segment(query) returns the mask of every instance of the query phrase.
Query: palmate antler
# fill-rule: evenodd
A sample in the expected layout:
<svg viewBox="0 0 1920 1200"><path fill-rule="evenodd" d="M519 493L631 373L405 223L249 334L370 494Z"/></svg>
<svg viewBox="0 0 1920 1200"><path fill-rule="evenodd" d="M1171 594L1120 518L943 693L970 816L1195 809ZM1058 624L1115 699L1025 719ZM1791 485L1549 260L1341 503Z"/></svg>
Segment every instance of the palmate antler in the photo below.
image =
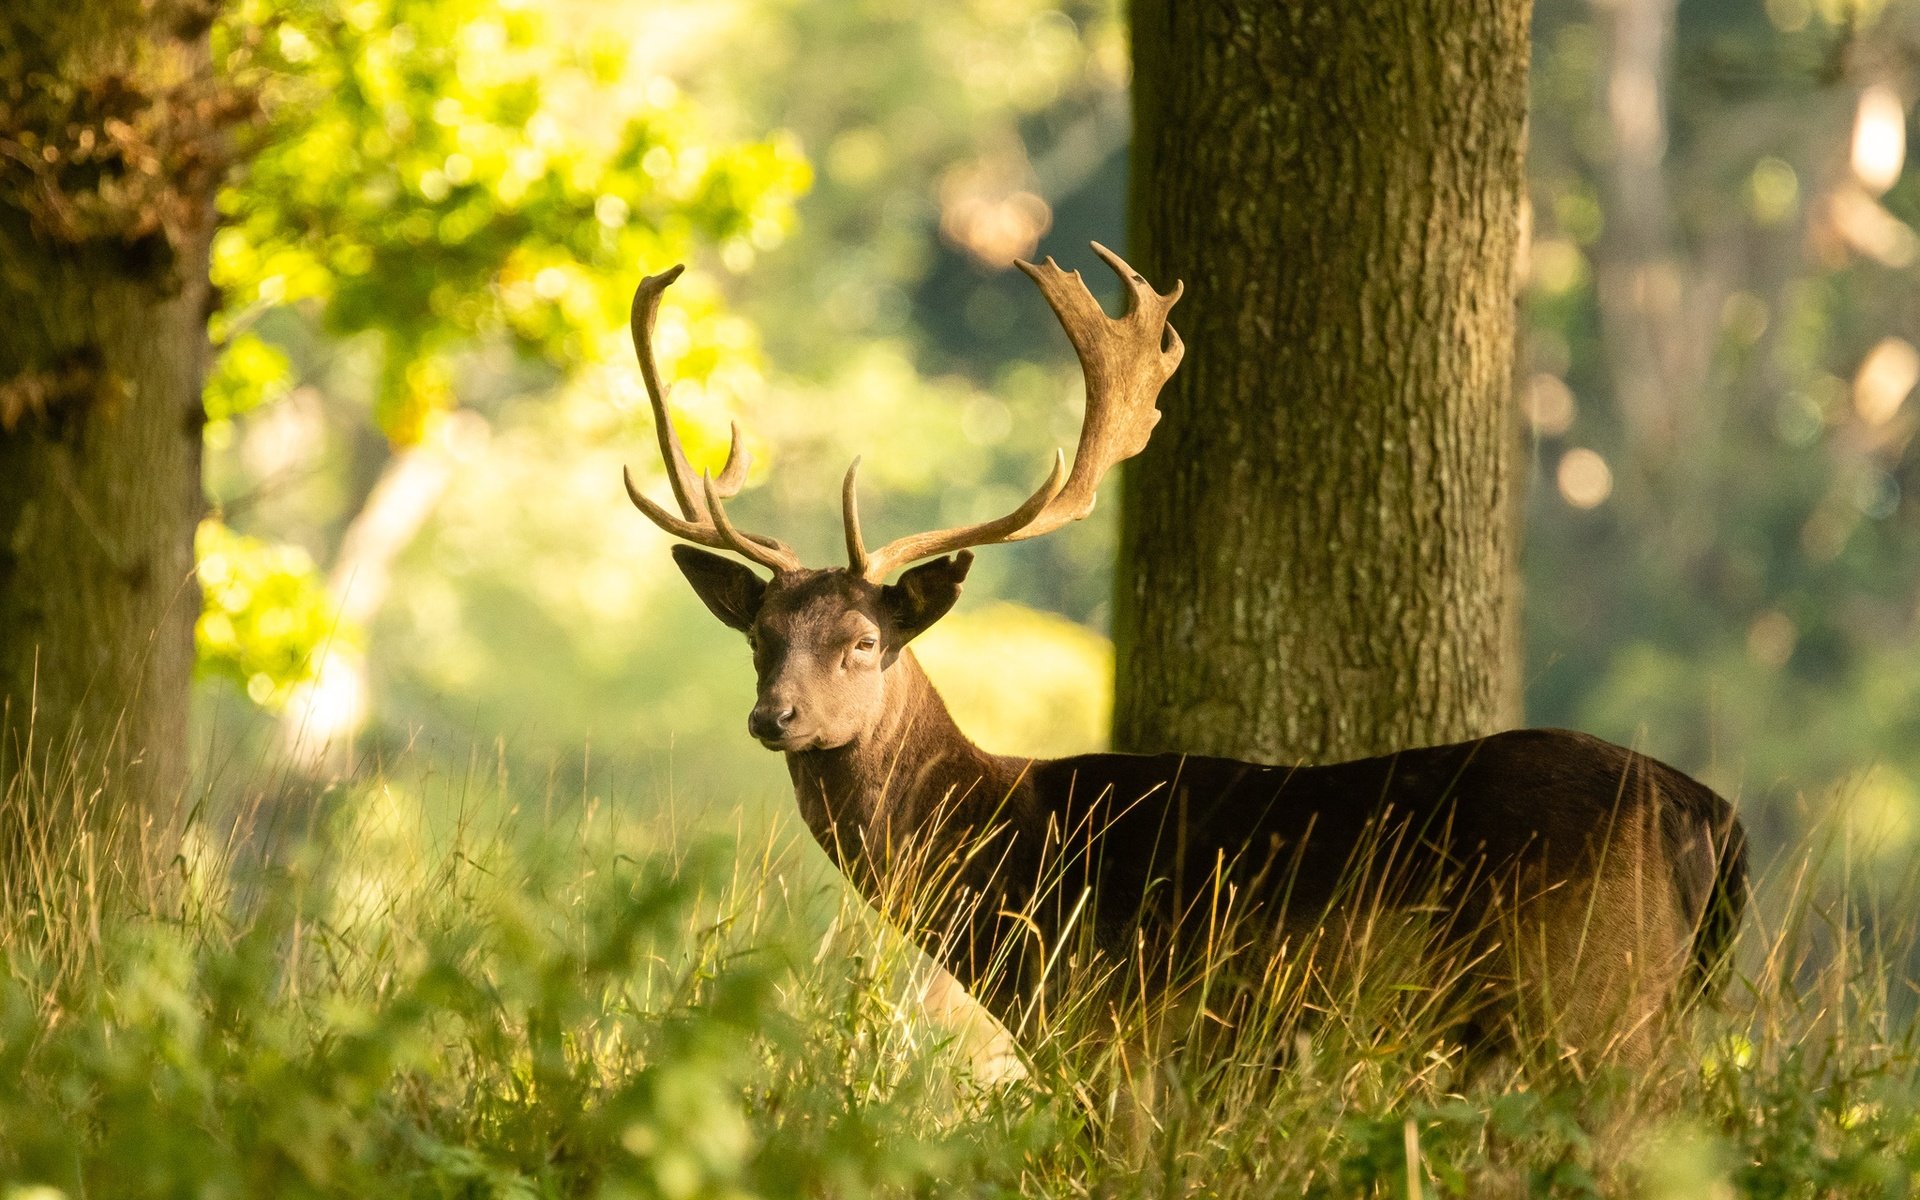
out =
<svg viewBox="0 0 1920 1200"><path fill-rule="evenodd" d="M1050 257L1042 264L1017 264L1034 280L1059 319L1079 357L1086 386L1086 414L1070 472L1058 450L1049 477L1024 503L1002 517L972 525L911 535L867 552L861 531L856 492L857 458L846 474L841 495L850 571L876 584L911 562L960 550L1040 536L1091 513L1101 481L1113 466L1143 450L1160 415L1154 406L1159 391L1180 362L1185 348L1166 318L1184 290L1180 283L1163 296L1115 253L1095 242L1093 250L1119 275L1128 293L1126 310L1118 319L1106 316L1078 273L1063 270ZM803 570L792 550L774 539L740 532L728 522L721 500L738 493L748 465L736 424L727 463L718 479L702 477L698 488L672 427L651 349L651 333L661 294L682 272L677 267L642 281L633 301L632 333L672 489L683 516L678 518L641 495L628 472L625 485L634 504L660 528L687 541L737 553L777 572Z"/></svg>
<svg viewBox="0 0 1920 1200"><path fill-rule="evenodd" d="M855 487L856 460L843 483L843 513L851 570L876 583L911 562L963 549L1037 537L1091 513L1100 483L1111 467L1143 450L1160 415L1154 406L1159 391L1181 361L1185 348L1166 318L1184 290L1177 280L1170 294L1159 294L1121 258L1097 242L1091 247L1119 276L1128 293L1126 311L1118 318L1108 317L1086 287L1079 273L1062 270L1051 257L1038 265L1022 261L1017 264L1036 283L1063 326L1079 357L1085 382L1087 406L1070 474L1057 450L1050 477L1022 505L998 520L900 538L869 554L861 538Z"/></svg>

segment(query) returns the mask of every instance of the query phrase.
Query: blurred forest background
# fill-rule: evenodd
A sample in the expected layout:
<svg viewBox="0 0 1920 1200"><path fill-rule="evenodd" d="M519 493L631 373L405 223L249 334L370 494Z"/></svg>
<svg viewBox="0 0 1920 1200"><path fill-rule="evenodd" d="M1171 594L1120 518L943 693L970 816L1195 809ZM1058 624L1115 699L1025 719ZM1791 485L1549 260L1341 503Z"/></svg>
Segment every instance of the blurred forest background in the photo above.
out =
<svg viewBox="0 0 1920 1200"><path fill-rule="evenodd" d="M823 563L838 562L837 480L857 453L877 537L1010 508L1077 426L1080 378L1065 340L1012 260L1046 252L1085 268L1087 240L1122 241L1129 122L1126 32L1114 4L989 0L905 9L873 0L503 3L486 0L247 0L216 34L228 69L261 82L269 110L258 153L225 191L214 259L221 352L209 389L196 746L217 794L239 805L269 771L342 788L346 808L443 808L477 772L540 812L576 802L648 817L787 813L782 763L743 735L752 677L745 648L701 608L619 486L621 464L660 487L646 406L627 340L626 303L639 276L687 260L657 338L691 454L715 462L738 418L758 464L735 515ZM1524 560L1527 723L1576 727L1653 752L1741 800L1751 830L1774 848L1842 800L1894 859L1920 839L1920 467L1913 452L1920 370L1920 176L1906 168L1905 133L1920 84L1920 4L1854 0L1540 0L1535 16L1530 212L1517 428L1528 450ZM1104 744L1111 688L1112 502L1070 533L982 554L963 606L925 638L921 656L975 739L998 751L1060 753Z"/></svg>

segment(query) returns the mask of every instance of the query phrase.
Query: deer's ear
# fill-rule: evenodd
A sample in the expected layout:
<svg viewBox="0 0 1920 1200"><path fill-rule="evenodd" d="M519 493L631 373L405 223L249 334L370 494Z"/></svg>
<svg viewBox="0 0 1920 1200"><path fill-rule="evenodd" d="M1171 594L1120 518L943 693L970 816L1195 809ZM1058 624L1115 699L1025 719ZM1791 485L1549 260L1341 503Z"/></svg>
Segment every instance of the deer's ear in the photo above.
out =
<svg viewBox="0 0 1920 1200"><path fill-rule="evenodd" d="M881 597L891 618L895 635L893 649L904 645L948 612L957 601L974 557L971 552L962 550L958 554L924 563L905 572L896 583L884 586Z"/></svg>
<svg viewBox="0 0 1920 1200"><path fill-rule="evenodd" d="M726 625L743 632L752 626L764 596L767 584L751 569L740 563L689 545L679 544L671 548L674 561L707 608Z"/></svg>

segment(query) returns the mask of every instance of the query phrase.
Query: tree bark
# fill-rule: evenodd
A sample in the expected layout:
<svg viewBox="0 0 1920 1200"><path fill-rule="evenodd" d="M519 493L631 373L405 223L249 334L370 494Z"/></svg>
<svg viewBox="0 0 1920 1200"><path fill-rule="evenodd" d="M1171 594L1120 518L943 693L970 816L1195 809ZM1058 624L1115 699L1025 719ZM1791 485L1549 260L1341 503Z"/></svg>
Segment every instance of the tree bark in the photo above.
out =
<svg viewBox="0 0 1920 1200"><path fill-rule="evenodd" d="M222 167L226 101L206 62L204 5L164 3L69 4L24 0L0 26L0 383L0 786L5 796L0 863L57 861L81 826L134 838L152 835L185 789L194 621L200 607L191 545L203 502L200 481L201 388L207 355L208 248L213 226L212 193ZM116 849L103 857L107 866L129 866Z"/></svg>
<svg viewBox="0 0 1920 1200"><path fill-rule="evenodd" d="M1518 717L1511 486L1515 263L1523 196L1529 0L1348 0L1340 5L1217 0L1133 0L1135 120L1132 178L1132 260L1154 281L1184 277L1188 294L1173 316L1189 352L1164 394L1156 442L1126 474L1116 604L1116 744L1123 749L1216 753L1277 762L1334 760L1484 734Z"/></svg>

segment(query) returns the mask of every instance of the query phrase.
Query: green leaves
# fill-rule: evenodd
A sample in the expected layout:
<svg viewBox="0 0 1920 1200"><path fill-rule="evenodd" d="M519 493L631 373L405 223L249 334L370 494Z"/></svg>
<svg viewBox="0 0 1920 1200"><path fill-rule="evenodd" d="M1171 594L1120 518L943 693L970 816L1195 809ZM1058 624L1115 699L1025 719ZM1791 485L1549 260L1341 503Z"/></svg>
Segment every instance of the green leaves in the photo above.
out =
<svg viewBox="0 0 1920 1200"><path fill-rule="evenodd" d="M239 6L223 38L230 72L262 75L268 122L253 159L220 200L227 223L215 245L214 272L231 305L224 322L238 325L252 309L304 301L318 304L330 332L382 334L391 355L376 415L394 441L417 440L422 412L451 399L427 399L413 366L478 339L501 337L563 370L599 357L603 334L621 329L636 267L678 261L701 243L717 243L735 265L783 237L810 172L790 138L717 146L675 87L635 66L622 43L605 35L579 37L547 20L544 10L485 0L366 0L346 5L297 0L252 0Z"/></svg>
<svg viewBox="0 0 1920 1200"><path fill-rule="evenodd" d="M328 594L310 558L296 547L277 545L234 532L214 518L200 524L195 547L204 607L194 629L199 673L231 679L257 704L276 709L286 701L290 688L315 678L323 645L332 640L353 641L356 632L339 628Z"/></svg>
<svg viewBox="0 0 1920 1200"><path fill-rule="evenodd" d="M227 422L258 407L283 397L290 388L291 363L284 351L252 334L239 334L229 342L209 376L203 392L203 402L208 422Z"/></svg>

